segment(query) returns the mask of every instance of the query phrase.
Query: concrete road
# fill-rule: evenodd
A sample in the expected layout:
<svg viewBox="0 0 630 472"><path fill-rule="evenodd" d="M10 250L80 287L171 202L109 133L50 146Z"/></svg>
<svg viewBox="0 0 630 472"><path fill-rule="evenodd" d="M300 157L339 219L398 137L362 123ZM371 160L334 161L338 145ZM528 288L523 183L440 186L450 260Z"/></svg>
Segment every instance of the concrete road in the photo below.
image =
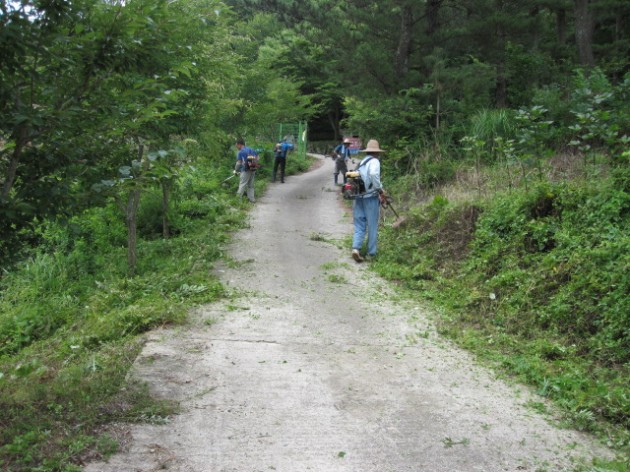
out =
<svg viewBox="0 0 630 472"><path fill-rule="evenodd" d="M251 210L251 227L238 233L229 251L235 262L216 269L222 279L236 294L232 300L196 309L191 326L153 331L131 374L147 382L155 395L181 401L182 412L163 425L138 425L130 427L125 450L106 461L86 466L88 472L124 471L259 472L372 472L569 471L592 456L611 457L595 440L574 431L560 429L528 405L541 400L519 385L507 385L465 353L437 335L432 325L430 309L397 297L388 285L351 259L347 237L352 233L351 218L332 183L333 162L320 157L319 166L310 172L272 185Z"/></svg>

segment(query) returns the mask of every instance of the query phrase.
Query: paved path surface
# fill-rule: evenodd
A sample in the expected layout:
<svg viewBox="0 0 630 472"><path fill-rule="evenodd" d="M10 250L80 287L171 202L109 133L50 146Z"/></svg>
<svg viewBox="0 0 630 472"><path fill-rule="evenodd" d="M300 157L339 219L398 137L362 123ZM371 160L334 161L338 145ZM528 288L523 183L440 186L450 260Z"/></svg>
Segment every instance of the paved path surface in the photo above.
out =
<svg viewBox="0 0 630 472"><path fill-rule="evenodd" d="M247 472L279 471L352 472L574 471L574 461L594 454L607 455L592 439L572 431L558 429L525 405L535 399L522 387L506 385L465 353L435 333L426 309L397 298L387 285L351 259L345 238L352 233L351 219L332 184L332 162L328 159L311 172L272 185L251 210L251 228L240 232L229 252L238 263L216 269L224 283L239 294L230 301L202 307L194 313L192 326L152 332L132 374L147 382L155 395L181 401L182 412L165 425L132 425L127 449L104 463L92 463L84 469L88 472L132 471Z"/></svg>

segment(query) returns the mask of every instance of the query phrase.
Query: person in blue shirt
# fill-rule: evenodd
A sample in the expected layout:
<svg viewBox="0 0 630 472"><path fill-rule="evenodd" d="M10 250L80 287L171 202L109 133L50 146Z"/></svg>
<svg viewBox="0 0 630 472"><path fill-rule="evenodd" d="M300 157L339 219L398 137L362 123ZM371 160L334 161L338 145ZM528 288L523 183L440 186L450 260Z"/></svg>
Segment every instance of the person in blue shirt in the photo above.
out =
<svg viewBox="0 0 630 472"><path fill-rule="evenodd" d="M275 145L274 149L274 153L275 157L272 176L272 182L275 182L278 168L280 169L280 179L281 183L284 183L286 163L287 156L288 152L294 149L294 145L286 141L285 139Z"/></svg>
<svg viewBox="0 0 630 472"><path fill-rule="evenodd" d="M238 150L234 172L235 174L240 173L240 178L239 187L237 191L237 196L241 199L246 191L248 200L253 203L255 202L254 187L254 180L258 159L258 154L252 149L245 146L245 141L239 138L236 142L236 147Z"/></svg>
<svg viewBox="0 0 630 472"><path fill-rule="evenodd" d="M379 159L384 150L380 149L378 141L373 139L368 141L366 149L359 151L367 154L356 167L365 185L365 192L354 199L353 204L353 214L354 232L352 246L352 257L357 263L366 260L360 252L367 232L367 259L375 258L377 251L377 241L380 210L381 205L386 199L380 176L380 163Z"/></svg>
<svg viewBox="0 0 630 472"><path fill-rule="evenodd" d="M348 171L347 165L350 160L350 149L351 141L348 139L344 139L343 143L336 146L333 152L333 158L335 159L334 180L334 184L338 186L338 177L341 172L343 179L343 183L345 184L347 180L346 176L346 172Z"/></svg>

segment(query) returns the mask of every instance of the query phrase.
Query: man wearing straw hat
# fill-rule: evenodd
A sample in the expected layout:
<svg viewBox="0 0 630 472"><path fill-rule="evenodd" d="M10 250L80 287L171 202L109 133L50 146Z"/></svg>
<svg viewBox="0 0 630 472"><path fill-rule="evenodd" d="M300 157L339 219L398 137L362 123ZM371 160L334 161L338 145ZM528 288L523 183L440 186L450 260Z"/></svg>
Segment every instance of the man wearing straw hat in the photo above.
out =
<svg viewBox="0 0 630 472"><path fill-rule="evenodd" d="M362 262L366 259L360 253L367 232L367 259L375 258L377 251L377 240L380 206L385 197L380 178L380 163L379 159L384 150L380 149L378 141L371 138L367 144L366 148L360 151L367 154L361 161L356 169L359 173L365 185L365 193L357 196L353 203L353 211L354 233L352 247L352 257L357 262Z"/></svg>

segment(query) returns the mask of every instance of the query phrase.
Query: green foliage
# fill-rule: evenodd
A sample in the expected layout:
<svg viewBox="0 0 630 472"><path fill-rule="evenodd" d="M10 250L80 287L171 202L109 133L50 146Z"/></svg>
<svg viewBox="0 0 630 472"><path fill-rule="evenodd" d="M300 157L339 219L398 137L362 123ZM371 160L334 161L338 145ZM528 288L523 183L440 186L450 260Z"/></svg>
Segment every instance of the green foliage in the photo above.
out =
<svg viewBox="0 0 630 472"><path fill-rule="evenodd" d="M234 82L235 58L226 46L230 38L227 26L228 15L218 15L220 3L212 1L176 3L150 0L116 3L87 0L59 6L53 3L25 2L7 4L6 28L2 28L2 41L8 53L1 72L0 109L2 116L0 131L0 250L7 255L19 248L18 231L29 232L44 216L76 213L102 198L90 191L94 183L116 179L122 166L132 167L141 146L158 150L175 137L197 135L202 131L215 138L224 115L220 110L228 107L224 92L230 82ZM153 167L162 171L160 176L152 174L152 184L164 183L166 170L174 173L181 161Z"/></svg>
<svg viewBox="0 0 630 472"><path fill-rule="evenodd" d="M492 142L498 137L505 139L513 138L515 134L514 120L510 111L505 109L501 110L491 110L483 109L472 116L470 129L468 134L475 136L487 142Z"/></svg>
<svg viewBox="0 0 630 472"><path fill-rule="evenodd" d="M308 77L298 78L290 70L296 66L295 57L300 47L309 46L289 31L283 31L270 15L259 14L250 19L239 21L236 26L232 46L238 54L236 64L239 69L238 77L231 86L234 98L233 112L230 116L226 115L221 124L225 128L240 136L254 135L271 124L282 122L293 122L307 119L318 110L312 103L313 98L310 93L303 90L303 83Z"/></svg>
<svg viewBox="0 0 630 472"><path fill-rule="evenodd" d="M586 74L583 70L577 70L574 79L575 86L572 98L572 113L575 117L575 122L570 128L577 136L570 144L576 146L582 151L588 151L594 146L600 148L604 146L614 151L617 147L623 149L630 140L630 122L626 108L618 100L628 96L628 80L618 87L613 87L603 73L598 68Z"/></svg>
<svg viewBox="0 0 630 472"><path fill-rule="evenodd" d="M167 239L156 238L154 233L140 239L137 275L132 278L126 276L125 225L121 214L113 203L100 208L92 208L66 221L47 221L41 224L38 235L42 242L29 258L5 273L0 283L0 407L4 414L0 437L0 464L9 470L22 471L42 467L46 470L71 470L88 453L111 454L112 441L94 436L100 425L113 421L162 421L174 408L150 399L146 390L125 384L126 372L140 348L138 335L156 326L184 322L189 307L216 300L225 294L217 279L208 275L214 261L221 257L231 231L244 224L244 214L229 204L231 198L220 185L221 171L208 164L197 168L188 167L180 176L182 192L172 208L174 220L183 230ZM146 219L155 207L147 198Z"/></svg>
<svg viewBox="0 0 630 472"><path fill-rule="evenodd" d="M20 369L7 372L3 362L3 369L8 375L0 381L0 388L3 393L0 402L3 413L3 428L0 432L0 464L8 470L20 471L33 470L79 470L77 463L89 454L97 454L105 457L116 450L117 444L108 436L95 436L95 431L103 422L118 421L143 421L158 417L166 418L174 412L173 405L151 399L146 388L140 385L126 385L126 389L120 389L125 383L125 373L141 347L139 343L123 340L85 351L84 346L70 346L51 355L47 352L32 352L23 357L23 361L38 366L37 370L28 373Z"/></svg>
<svg viewBox="0 0 630 472"><path fill-rule="evenodd" d="M485 211L478 225L469 271L477 276L509 306L515 296L521 298L513 305L522 310L521 302L526 295L545 295L545 300L534 299L529 302L531 323L540 328L562 333L601 362L624 363L630 353L630 332L625 328L630 321L627 317L628 307L625 294L630 288L626 272L628 261L626 254L630 240L624 236L630 228L626 216L630 208L630 195L609 185L605 187L538 186L533 192L500 199ZM515 270L521 272L522 281L505 280L505 276ZM522 295L512 287L521 287ZM517 259L519 266L512 266ZM504 290L509 294L503 297Z"/></svg>
<svg viewBox="0 0 630 472"><path fill-rule="evenodd" d="M492 88L496 80L496 73L491 64L479 60L475 57L462 58L457 62L443 71L442 81L435 84L442 95L439 103L435 102L431 106L437 115L438 107L441 111L440 127L448 129L459 135L464 131L469 118L480 110L489 109L494 105L492 94Z"/></svg>
<svg viewBox="0 0 630 472"><path fill-rule="evenodd" d="M570 100L563 99L562 94L567 94L557 89L540 90L534 100L534 105L511 112L498 110L482 111L472 117L471 125L460 142L464 158L474 162L479 174L481 163L502 163L511 188L520 182L528 185L545 180L546 167L554 149L572 146L584 156L583 172L597 160L597 154L590 152L596 148L598 152L615 158L616 173L623 172L617 164L623 161L622 154L628 141L628 124L626 108L618 101L627 95L627 82L613 88L600 71L594 70L588 75L579 69L575 74Z"/></svg>
<svg viewBox="0 0 630 472"><path fill-rule="evenodd" d="M526 119L525 123L545 123L544 119L534 119L532 112L536 110L543 110L552 126L535 128L531 126L523 128L527 131L526 140L535 140L557 148L567 144L584 153L596 149L614 153L625 148L630 130L630 116L625 105L629 96L630 78L626 77L621 83L614 86L599 68L587 71L580 69L575 69L571 82L563 88L556 85L538 89L532 101L534 105L529 108L523 108L519 115Z"/></svg>
<svg viewBox="0 0 630 472"><path fill-rule="evenodd" d="M396 183L402 191L407 190L414 193L425 192L435 188L452 180L457 170L457 162L444 156L450 150L449 137L443 137L441 141L431 142L427 139L421 140L408 140L402 139L397 142L397 147L388 150L386 160L388 180L396 179Z"/></svg>
<svg viewBox="0 0 630 472"><path fill-rule="evenodd" d="M509 42L506 47L506 58L508 74L507 78L509 82L508 97L510 105L515 108L525 107L531 105L531 92L532 88L538 88L543 84L553 83L559 77L566 73L563 69L565 65L554 60L552 56L540 50L527 49L524 44L515 42Z"/></svg>
<svg viewBox="0 0 630 472"><path fill-rule="evenodd" d="M517 143L521 152L522 159L535 161L538 163L544 158L549 156L551 151L546 144L550 138L550 130L553 124L551 120L547 119L548 110L538 105L531 106L533 107L519 109L516 113L515 119L518 123L517 138Z"/></svg>
<svg viewBox="0 0 630 472"><path fill-rule="evenodd" d="M246 124L252 129L263 127L269 123L278 123L299 121L308 118L315 112L311 107L311 98L303 94L300 90L300 84L285 78L279 77L268 81L265 94L252 109L248 111L246 119ZM260 81L258 77L254 79L260 87Z"/></svg>
<svg viewBox="0 0 630 472"><path fill-rule="evenodd" d="M454 204L440 196L412 213L403 227L383 231L379 262L374 267L382 274L419 294L433 299L448 309L440 323L443 331L525 382L535 385L541 395L552 398L565 412L574 427L607 435L620 451L627 451L630 440L627 433L630 402L627 394L628 362L630 358L630 306L627 295L630 291L630 237L630 194L624 184L625 166L620 166L611 178L557 183L542 182L528 190L522 187L473 203Z"/></svg>
<svg viewBox="0 0 630 472"><path fill-rule="evenodd" d="M307 156L301 156L297 153L293 152L289 154L286 166L286 171L287 175L297 174L305 172L310 168L313 163L313 159L312 159Z"/></svg>
<svg viewBox="0 0 630 472"><path fill-rule="evenodd" d="M419 99L420 90L416 89L408 89L393 97L374 96L364 99L352 97L346 98L345 107L349 115L348 119L344 122L344 126L367 139L374 138L384 144L391 143L398 139L412 138L418 136L418 130L426 129L432 112L428 105L422 105Z"/></svg>

